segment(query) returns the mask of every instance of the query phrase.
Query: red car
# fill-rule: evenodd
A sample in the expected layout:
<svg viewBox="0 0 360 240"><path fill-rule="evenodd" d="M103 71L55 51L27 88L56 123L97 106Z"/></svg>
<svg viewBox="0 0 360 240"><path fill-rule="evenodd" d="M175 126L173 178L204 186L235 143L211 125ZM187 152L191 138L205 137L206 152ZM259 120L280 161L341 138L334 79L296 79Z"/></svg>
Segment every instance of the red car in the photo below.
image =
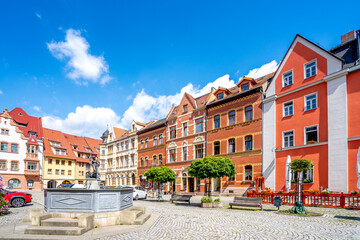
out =
<svg viewBox="0 0 360 240"><path fill-rule="evenodd" d="M16 207L21 207L25 205L26 203L30 203L32 199L32 194L21 192L11 191L5 190L5 199L10 202L11 206Z"/></svg>

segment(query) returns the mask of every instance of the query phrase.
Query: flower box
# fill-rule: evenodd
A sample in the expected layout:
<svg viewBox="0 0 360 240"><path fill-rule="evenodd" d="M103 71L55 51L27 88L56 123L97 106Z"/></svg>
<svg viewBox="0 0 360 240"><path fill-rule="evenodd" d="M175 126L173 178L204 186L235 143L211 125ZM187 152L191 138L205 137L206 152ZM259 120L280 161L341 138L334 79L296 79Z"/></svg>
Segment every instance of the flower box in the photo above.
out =
<svg viewBox="0 0 360 240"><path fill-rule="evenodd" d="M206 208L213 208L213 202L203 202L202 204L201 202L201 207Z"/></svg>

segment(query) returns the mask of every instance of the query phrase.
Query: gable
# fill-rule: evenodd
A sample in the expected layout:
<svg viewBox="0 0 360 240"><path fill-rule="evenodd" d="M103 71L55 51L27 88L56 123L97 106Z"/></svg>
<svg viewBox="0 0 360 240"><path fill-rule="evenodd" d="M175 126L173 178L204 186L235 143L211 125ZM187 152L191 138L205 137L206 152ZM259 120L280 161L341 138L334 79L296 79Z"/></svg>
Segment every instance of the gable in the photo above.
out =
<svg viewBox="0 0 360 240"><path fill-rule="evenodd" d="M267 98L268 97L276 94L280 94L310 83L320 80L325 76L335 72L341 70L342 66L342 60L338 58L334 55L299 35L297 35L294 39L291 45L280 64L274 76L274 80L270 83L266 91ZM308 79L304 79L304 64L316 58L318 73L313 77ZM293 85L286 89L282 89L282 75L286 72L293 69Z"/></svg>

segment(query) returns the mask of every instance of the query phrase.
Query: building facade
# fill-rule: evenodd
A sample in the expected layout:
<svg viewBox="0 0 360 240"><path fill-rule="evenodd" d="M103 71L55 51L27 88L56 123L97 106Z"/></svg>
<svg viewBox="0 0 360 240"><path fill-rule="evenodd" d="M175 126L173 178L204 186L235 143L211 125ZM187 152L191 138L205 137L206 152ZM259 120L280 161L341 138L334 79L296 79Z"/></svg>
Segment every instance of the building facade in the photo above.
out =
<svg viewBox="0 0 360 240"><path fill-rule="evenodd" d="M212 184L212 191L218 191L222 193L228 193L241 194L250 188L255 187L255 179L261 177L262 163L262 96L268 82L270 82L273 75L272 73L258 79L247 78L245 77L235 86L229 89L223 88L219 88L213 92L214 98L210 99L206 106L207 110L207 156L216 156L228 158L235 164L237 173L231 177L225 177L221 179L213 179Z"/></svg>
<svg viewBox="0 0 360 240"><path fill-rule="evenodd" d="M138 138L138 179L137 184L141 186L146 189L153 189L154 187L152 182L146 180L146 178L144 175L146 171L153 167L161 166L165 166L166 154L165 148L166 126L166 119L152 121L145 127L137 132ZM167 185L162 187L167 188Z"/></svg>
<svg viewBox="0 0 360 240"><path fill-rule="evenodd" d="M124 185L135 185L137 181L138 153L137 151L138 147L138 142L137 131L145 127L145 124L134 121L131 124L131 130L126 130L113 127L102 135L103 141L101 145L101 167L104 171L105 179L105 185L110 187L114 187Z"/></svg>
<svg viewBox="0 0 360 240"><path fill-rule="evenodd" d="M41 189L42 176L41 171L42 167L43 147L42 119L30 116L21 108L16 108L9 112L6 108L0 116L0 139L1 145L0 154L0 174L3 178L5 186L10 189Z"/></svg>
<svg viewBox="0 0 360 240"><path fill-rule="evenodd" d="M359 31L347 37L337 48L327 51L298 34L293 41L274 76L274 80L269 84L263 104L263 174L266 179L265 185L276 190L285 189L285 178L286 160L289 156L292 160L300 158L308 159L314 163L314 169L303 173L305 190L316 190L329 189L333 191L346 192L356 189L356 155L360 145L360 133L358 124L359 114L354 110L359 108L359 99L360 93L359 82L360 78L359 57ZM292 179L294 184L297 176L293 173Z"/></svg>

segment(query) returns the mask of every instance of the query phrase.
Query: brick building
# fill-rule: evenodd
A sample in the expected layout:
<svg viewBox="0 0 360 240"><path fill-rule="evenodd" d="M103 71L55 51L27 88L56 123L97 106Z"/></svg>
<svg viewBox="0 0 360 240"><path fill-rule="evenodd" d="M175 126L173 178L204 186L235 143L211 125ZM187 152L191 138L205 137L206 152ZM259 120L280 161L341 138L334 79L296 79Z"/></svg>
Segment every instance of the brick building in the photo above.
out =
<svg viewBox="0 0 360 240"><path fill-rule="evenodd" d="M261 176L262 156L262 94L267 85L271 80L273 74L269 74L258 79L247 78L245 77L235 86L229 89L223 88L219 88L213 92L214 97L206 104L207 112L207 156L219 156L231 159L235 163L237 174L230 178L226 177L219 179L213 179L212 182L211 190L223 193L242 193L247 189L254 186L254 182L256 178Z"/></svg>
<svg viewBox="0 0 360 240"><path fill-rule="evenodd" d="M165 145L166 119L151 121L146 127L142 129L137 132L138 138L138 175L138 180L137 184L140 185L146 189L153 189L153 182L148 182L144 176L144 173L152 167L161 166L165 165L166 153L165 149Z"/></svg>

